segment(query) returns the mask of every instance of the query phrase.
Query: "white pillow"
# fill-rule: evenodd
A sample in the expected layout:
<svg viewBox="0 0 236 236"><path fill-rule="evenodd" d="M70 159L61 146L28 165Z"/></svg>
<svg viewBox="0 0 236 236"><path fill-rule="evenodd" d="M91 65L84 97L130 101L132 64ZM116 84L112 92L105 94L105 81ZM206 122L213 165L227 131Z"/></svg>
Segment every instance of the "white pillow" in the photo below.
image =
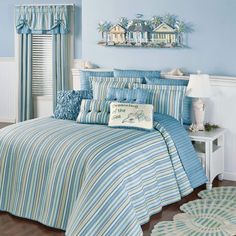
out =
<svg viewBox="0 0 236 236"><path fill-rule="evenodd" d="M110 115L109 122L108 126L113 127L117 127L136 128L148 130L152 130L153 128L153 105L147 104L140 104L126 103L122 103L112 102L110 105Z"/></svg>

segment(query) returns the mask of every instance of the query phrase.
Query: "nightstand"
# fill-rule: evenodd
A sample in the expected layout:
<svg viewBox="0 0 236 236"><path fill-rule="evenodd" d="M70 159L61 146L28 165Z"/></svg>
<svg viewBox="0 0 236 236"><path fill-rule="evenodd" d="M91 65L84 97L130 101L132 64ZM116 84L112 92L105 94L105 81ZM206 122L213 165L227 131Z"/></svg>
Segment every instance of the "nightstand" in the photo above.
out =
<svg viewBox="0 0 236 236"><path fill-rule="evenodd" d="M205 171L206 175L208 179L208 183L206 185L207 190L212 188L212 182L217 175L219 180L223 180L224 164L224 137L225 129L221 128L218 128L208 132L204 131L192 132L188 131L191 140L199 158Z"/></svg>

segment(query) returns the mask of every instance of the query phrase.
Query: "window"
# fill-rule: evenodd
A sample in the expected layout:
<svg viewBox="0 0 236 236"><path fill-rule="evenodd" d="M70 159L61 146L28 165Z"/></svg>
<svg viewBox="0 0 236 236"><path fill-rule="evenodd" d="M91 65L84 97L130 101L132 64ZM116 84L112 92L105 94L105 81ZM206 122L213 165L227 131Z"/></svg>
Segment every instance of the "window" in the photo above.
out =
<svg viewBox="0 0 236 236"><path fill-rule="evenodd" d="M54 51L54 44L59 43L60 39L59 35L52 35L50 31L41 31L42 34L34 34L38 29L37 27L41 24L40 19L34 18L39 24L33 24L30 20L27 24L31 25L31 22L33 26L31 37L31 59L31 75L31 80L28 86L32 84L32 107L27 104L20 103L18 107L18 111L22 106L27 107L31 114L33 118L45 116L49 116L53 113L54 105L54 98L53 96L56 89L54 91L54 74L53 70L57 68L60 75L60 70L59 66L53 64L54 60L54 54L57 48L56 47ZM69 33L65 35L66 40L64 41L68 47L68 62L67 60L68 67L66 73L68 72L68 84L70 89L73 87L71 75L70 76L69 71L73 61L74 51L74 8L72 5L68 10L69 17L67 22L70 24L69 29ZM17 34L17 43L16 47L18 48L17 53L19 58L21 50L20 49L21 43L23 38ZM45 18L51 19L51 15L47 15L47 7L43 5L45 9L41 14L45 13ZM24 64L18 64L18 73L22 68L20 67ZM27 68L24 67L24 73L28 73ZM36 7L33 5L28 8L33 9ZM20 90L18 95L22 94ZM55 73L55 77L56 77L58 73ZM18 116L18 120L22 119ZM49 23L49 27L51 27L50 22ZM23 99L19 96L20 100ZM26 77L23 74L22 77ZM19 87L21 82L19 81ZM56 14L56 12L52 14ZM55 83L56 86L56 80Z"/></svg>
<svg viewBox="0 0 236 236"><path fill-rule="evenodd" d="M52 35L32 35L32 94L35 96L41 96L52 95Z"/></svg>

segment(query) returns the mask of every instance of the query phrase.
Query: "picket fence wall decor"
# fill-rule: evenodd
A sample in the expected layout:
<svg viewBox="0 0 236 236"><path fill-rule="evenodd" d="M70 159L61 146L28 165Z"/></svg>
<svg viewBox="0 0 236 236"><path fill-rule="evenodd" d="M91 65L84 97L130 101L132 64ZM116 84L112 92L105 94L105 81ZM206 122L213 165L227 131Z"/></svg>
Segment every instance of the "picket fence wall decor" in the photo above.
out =
<svg viewBox="0 0 236 236"><path fill-rule="evenodd" d="M117 23L113 24L108 21L98 23L98 30L101 35L101 39L97 44L104 46L127 47L140 47L163 48L181 48L188 47L186 37L187 34L191 33L193 29L192 25L181 20L178 16L169 14L162 16L154 16L148 20L143 19L143 14L137 14L135 19L130 20L125 17L120 18Z"/></svg>

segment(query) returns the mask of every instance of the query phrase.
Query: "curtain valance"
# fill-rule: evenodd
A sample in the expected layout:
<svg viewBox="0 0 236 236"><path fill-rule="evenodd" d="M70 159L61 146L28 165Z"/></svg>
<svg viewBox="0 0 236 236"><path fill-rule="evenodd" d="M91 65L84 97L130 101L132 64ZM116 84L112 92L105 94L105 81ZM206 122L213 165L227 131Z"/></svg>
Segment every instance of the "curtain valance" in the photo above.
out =
<svg viewBox="0 0 236 236"><path fill-rule="evenodd" d="M69 20L69 7L72 6L64 5L57 5L53 6L52 5L48 6L17 6L15 10L16 12L15 16L16 18L16 29L18 34L66 34L70 31L69 27L70 25Z"/></svg>

